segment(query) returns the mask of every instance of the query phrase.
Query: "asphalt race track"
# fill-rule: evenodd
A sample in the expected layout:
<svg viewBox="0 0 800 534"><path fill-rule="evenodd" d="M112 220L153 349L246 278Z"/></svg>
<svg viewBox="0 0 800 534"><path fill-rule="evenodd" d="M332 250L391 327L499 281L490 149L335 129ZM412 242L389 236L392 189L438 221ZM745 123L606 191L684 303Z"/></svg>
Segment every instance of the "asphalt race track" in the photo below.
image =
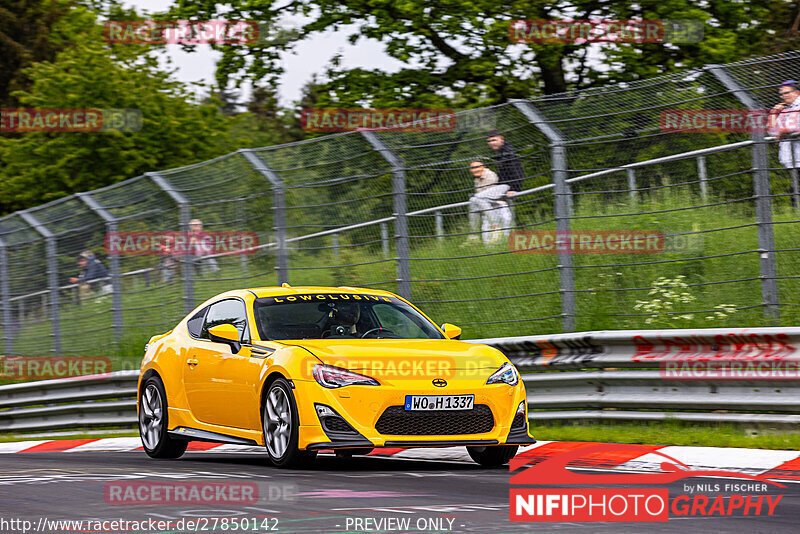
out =
<svg viewBox="0 0 800 534"><path fill-rule="evenodd" d="M800 508L800 484L786 484L786 489L769 489L770 493L784 495L772 517L671 517L669 522L647 523L513 523L509 521L509 469L488 469L464 463L368 457L345 459L321 455L312 470L279 470L267 465L262 454L188 453L180 460L154 461L141 452L113 453L41 453L0 455L0 523L2 532L21 532L20 523L8 524L8 519L30 520L30 532L52 532L43 527L53 520L152 520L170 521L171 528L157 532L181 532L176 521L203 518L248 518L250 527L256 520L274 531L259 528L258 532L478 532L571 532L658 533L662 532L771 533L796 532ZM217 505L107 504L107 483L132 482L173 482L177 481L255 482L258 486L258 502L248 505L223 503ZM683 481L668 485L671 497L682 492ZM233 528L211 530L212 522L206 522L206 532L232 532ZM720 480L694 478L692 483L720 482ZM392 519L392 523L377 523L382 518ZM403 521L411 527L402 529ZM82 532L99 532L83 528Z"/></svg>

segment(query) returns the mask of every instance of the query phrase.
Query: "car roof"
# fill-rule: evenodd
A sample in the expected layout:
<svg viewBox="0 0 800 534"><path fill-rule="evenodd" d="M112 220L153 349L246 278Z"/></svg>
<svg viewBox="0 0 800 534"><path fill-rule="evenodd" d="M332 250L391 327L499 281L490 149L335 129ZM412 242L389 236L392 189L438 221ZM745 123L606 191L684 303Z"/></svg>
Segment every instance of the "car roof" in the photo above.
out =
<svg viewBox="0 0 800 534"><path fill-rule="evenodd" d="M336 287L316 286L298 286L294 287L288 286L276 286L256 288L230 290L216 295L208 299L199 305L183 319L185 321L192 317L199 310L215 302L228 298L239 298L246 301L254 296L257 298L275 296L305 294L318 294L322 293L329 294L361 294L392 297L398 296L388 291L374 289L360 288L345 286Z"/></svg>
<svg viewBox="0 0 800 534"><path fill-rule="evenodd" d="M290 286L252 288L242 291L252 293L258 298L262 297L303 294L335 293L340 294L363 294L387 296L397 296L387 291L374 289L360 288L345 286L336 287L316 286Z"/></svg>

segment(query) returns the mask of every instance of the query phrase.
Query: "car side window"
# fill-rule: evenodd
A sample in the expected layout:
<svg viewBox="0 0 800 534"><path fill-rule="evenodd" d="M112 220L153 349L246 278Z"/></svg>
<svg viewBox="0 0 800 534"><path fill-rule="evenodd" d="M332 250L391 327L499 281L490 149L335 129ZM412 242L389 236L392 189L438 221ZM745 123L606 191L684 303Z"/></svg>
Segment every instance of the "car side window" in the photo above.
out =
<svg viewBox="0 0 800 534"><path fill-rule="evenodd" d="M190 334L194 337L200 337L204 320L209 307L207 306L200 310L191 318L187 322L187 328Z"/></svg>
<svg viewBox="0 0 800 534"><path fill-rule="evenodd" d="M241 342L249 342L249 330L247 325L245 305L241 300L235 299L226 299L210 305L201 331L199 337L203 339L210 339L208 330L213 327L222 324L233 324L239 332Z"/></svg>

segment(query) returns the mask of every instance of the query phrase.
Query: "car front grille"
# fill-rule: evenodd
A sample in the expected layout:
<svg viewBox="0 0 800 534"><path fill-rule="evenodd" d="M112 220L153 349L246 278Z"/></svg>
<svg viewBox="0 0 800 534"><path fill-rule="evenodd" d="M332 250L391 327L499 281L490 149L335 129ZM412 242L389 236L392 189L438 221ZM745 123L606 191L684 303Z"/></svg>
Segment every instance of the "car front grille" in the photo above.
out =
<svg viewBox="0 0 800 534"><path fill-rule="evenodd" d="M487 405L477 404L470 410L454 410L406 411L403 406L390 406L383 413L375 425L379 433L386 435L454 435L477 434L489 432L494 426L494 419L490 409Z"/></svg>

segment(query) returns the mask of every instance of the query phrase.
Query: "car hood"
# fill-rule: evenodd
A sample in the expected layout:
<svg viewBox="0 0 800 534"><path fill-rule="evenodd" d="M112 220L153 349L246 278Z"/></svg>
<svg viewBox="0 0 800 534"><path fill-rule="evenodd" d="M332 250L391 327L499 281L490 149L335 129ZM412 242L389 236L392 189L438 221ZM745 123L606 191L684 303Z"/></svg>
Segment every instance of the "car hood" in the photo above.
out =
<svg viewBox="0 0 800 534"><path fill-rule="evenodd" d="M306 348L324 363L346 369L376 376L401 372L407 372L422 376L439 375L443 371L454 371L496 369L508 360L500 351L490 346L451 340L370 339L366 340L338 339L334 340L320 339L322 340L302 340L288 343Z"/></svg>

